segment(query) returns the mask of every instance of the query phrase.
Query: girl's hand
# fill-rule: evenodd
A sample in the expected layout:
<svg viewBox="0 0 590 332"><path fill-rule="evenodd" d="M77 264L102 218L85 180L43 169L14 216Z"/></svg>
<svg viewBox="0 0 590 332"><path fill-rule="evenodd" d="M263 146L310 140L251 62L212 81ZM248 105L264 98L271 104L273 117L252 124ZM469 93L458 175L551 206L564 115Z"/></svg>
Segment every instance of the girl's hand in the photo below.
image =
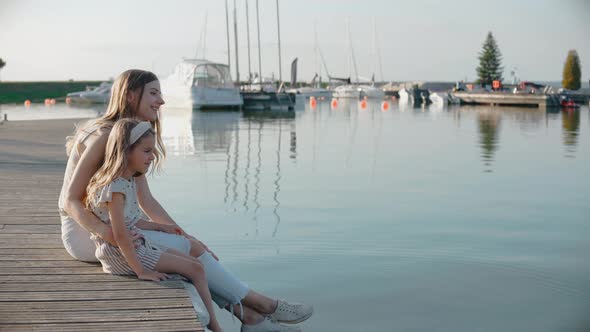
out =
<svg viewBox="0 0 590 332"><path fill-rule="evenodd" d="M134 245L135 249L136 248L142 245L141 241L136 241L138 240L142 238L143 238L143 236L139 231L135 230L131 230L130 232L130 236L131 240Z"/></svg>
<svg viewBox="0 0 590 332"><path fill-rule="evenodd" d="M144 269L141 273L137 274L138 279L143 280L148 280L156 282L166 280L170 278L169 275L155 271Z"/></svg>
<svg viewBox="0 0 590 332"><path fill-rule="evenodd" d="M171 234L181 235L185 234L183 230L179 226L175 225L161 225L160 228L161 231L164 232Z"/></svg>

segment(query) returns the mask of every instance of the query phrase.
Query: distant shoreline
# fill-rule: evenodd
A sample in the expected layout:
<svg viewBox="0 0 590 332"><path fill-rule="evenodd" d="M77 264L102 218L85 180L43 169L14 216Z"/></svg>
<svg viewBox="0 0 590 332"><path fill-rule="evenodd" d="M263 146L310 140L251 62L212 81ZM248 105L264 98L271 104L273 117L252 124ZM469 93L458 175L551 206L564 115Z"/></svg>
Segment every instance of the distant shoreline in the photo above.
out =
<svg viewBox="0 0 590 332"><path fill-rule="evenodd" d="M0 84L0 104L19 103L29 100L34 103L37 102L42 102L47 98L60 99L64 99L68 92L85 91L87 86L98 86L102 81L42 81L20 82L12 82L2 81Z"/></svg>

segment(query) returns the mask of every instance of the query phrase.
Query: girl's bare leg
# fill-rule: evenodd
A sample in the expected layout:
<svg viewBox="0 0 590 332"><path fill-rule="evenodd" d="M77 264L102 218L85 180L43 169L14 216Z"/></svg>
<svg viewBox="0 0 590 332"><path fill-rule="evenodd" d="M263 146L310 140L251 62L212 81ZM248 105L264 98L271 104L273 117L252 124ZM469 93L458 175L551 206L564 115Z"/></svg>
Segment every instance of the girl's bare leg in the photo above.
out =
<svg viewBox="0 0 590 332"><path fill-rule="evenodd" d="M261 314L270 314L274 312L277 306L277 300L268 297L253 290L250 290L242 302L243 305L249 307L257 312ZM196 258L202 255L206 250L206 249L200 242L193 239L189 239L190 244L191 246L190 251L190 255ZM239 311L234 310L234 315L240 319ZM256 321L259 317L251 315ZM248 310L244 309L244 314L248 314ZM230 307L228 306L225 308L230 312Z"/></svg>
<svg viewBox="0 0 590 332"><path fill-rule="evenodd" d="M245 305L255 310L261 314L272 314L277 309L278 301L274 299L268 297L253 290L250 290L242 301L243 305Z"/></svg>
<svg viewBox="0 0 590 332"><path fill-rule="evenodd" d="M200 295L203 302L209 313L210 319L209 329L215 332L222 331L221 327L216 318L212 300L210 294L204 269L201 263L196 259L190 256L185 255L178 251L169 249L166 252L162 253L161 257L155 268L156 271L166 273L178 273L190 279Z"/></svg>

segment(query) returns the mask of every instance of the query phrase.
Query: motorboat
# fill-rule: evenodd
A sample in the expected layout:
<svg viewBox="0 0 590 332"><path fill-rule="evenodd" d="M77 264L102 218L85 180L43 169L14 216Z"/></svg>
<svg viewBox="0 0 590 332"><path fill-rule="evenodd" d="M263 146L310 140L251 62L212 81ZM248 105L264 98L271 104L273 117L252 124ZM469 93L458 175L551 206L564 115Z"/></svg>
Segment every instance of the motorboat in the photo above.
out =
<svg viewBox="0 0 590 332"><path fill-rule="evenodd" d="M66 99L69 103L84 104L104 104L108 103L111 95L112 82L102 82L99 86L93 87L87 87L88 90L69 93L67 94Z"/></svg>
<svg viewBox="0 0 590 332"><path fill-rule="evenodd" d="M230 108L243 106L243 102L239 89L232 80L228 65L201 59L184 59L175 66L173 73L161 81L162 91L168 107L191 107L195 109Z"/></svg>

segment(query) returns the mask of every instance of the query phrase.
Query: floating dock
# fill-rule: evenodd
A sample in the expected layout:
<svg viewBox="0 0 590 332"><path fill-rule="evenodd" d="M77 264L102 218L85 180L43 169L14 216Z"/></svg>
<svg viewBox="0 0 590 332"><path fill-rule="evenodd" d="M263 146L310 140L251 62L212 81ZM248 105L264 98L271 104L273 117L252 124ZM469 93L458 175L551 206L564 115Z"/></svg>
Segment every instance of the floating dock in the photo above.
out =
<svg viewBox="0 0 590 332"><path fill-rule="evenodd" d="M174 280L158 283L138 280L133 277L121 277L103 273L100 264L85 263L75 260L65 251L61 239L60 220L57 210L57 204L66 162L64 143L66 136L72 133L76 120L6 122L0 126L0 331L203 331L189 296L180 281Z"/></svg>
<svg viewBox="0 0 590 332"><path fill-rule="evenodd" d="M518 94L498 92L453 92L452 95L460 100L462 104L473 104L507 106L540 107L538 108L555 107L559 106L559 95L553 94Z"/></svg>

